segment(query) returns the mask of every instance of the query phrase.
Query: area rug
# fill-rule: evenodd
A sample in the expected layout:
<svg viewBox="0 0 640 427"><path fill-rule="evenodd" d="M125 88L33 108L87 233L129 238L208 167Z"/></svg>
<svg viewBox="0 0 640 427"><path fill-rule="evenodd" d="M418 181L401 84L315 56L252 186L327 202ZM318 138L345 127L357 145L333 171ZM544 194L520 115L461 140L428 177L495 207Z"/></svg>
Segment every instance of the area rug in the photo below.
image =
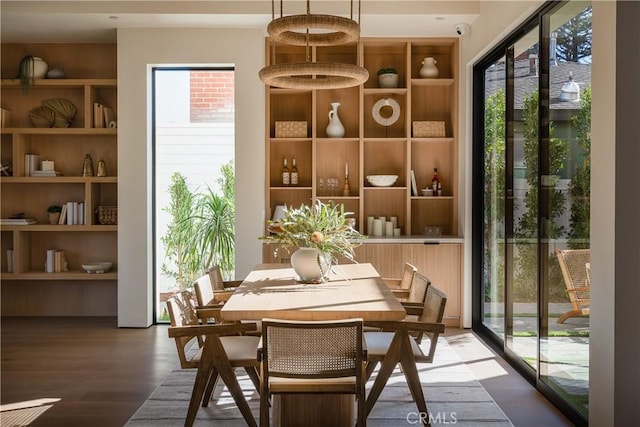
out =
<svg viewBox="0 0 640 427"><path fill-rule="evenodd" d="M444 425L505 427L512 426L511 422L443 337L440 337L433 364L419 364L418 368L426 399L432 426ZM126 427L140 427L183 426L195 377L195 370L182 370L177 366L128 421ZM419 416L402 372L397 368L367 419L367 425L375 427L419 426ZM218 426L239 427L247 425L224 384L220 381L208 407L199 409L194 426ZM241 369L237 371L240 384L257 421L259 417L259 396L248 377ZM368 385L373 385L373 376Z"/></svg>

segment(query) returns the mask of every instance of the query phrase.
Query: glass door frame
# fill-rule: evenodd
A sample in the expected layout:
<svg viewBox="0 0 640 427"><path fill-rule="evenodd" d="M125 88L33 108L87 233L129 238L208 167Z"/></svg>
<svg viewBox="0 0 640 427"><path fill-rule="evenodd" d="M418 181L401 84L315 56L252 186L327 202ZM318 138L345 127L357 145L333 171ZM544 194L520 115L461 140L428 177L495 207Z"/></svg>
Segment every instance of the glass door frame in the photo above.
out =
<svg viewBox="0 0 640 427"><path fill-rule="evenodd" d="M488 344L507 361L528 381L577 425L587 425L589 421L541 379L540 340L548 336L548 303L545 290L548 286L549 242L545 233L546 227L540 226L546 219L545 212L549 211L549 197L542 184L544 176L549 175L549 126L550 114L548 101L550 64L549 43L550 14L568 2L552 1L546 3L478 62L473 67L473 105L472 157L473 167L472 180L474 184L472 192L472 329ZM484 287L483 276L484 254L484 214L485 210L484 191L485 173L484 168L485 70L500 58L505 58L507 65L514 60L513 44L538 26L539 33L539 73L538 134L538 210L537 214L538 228L537 237L538 271L537 358L534 370L507 345L513 334L513 308L510 281L514 275L508 273L514 256L509 260L510 244L505 244L505 309L504 340L483 323L484 305ZM513 142L513 105L509 106L513 101L513 75L505 75L506 92L505 107L506 112L505 123L505 192L513 191L513 182L508 182L513 178L514 166L513 158L509 156L509 147ZM505 242L513 230L513 209L507 209L510 197L505 197Z"/></svg>

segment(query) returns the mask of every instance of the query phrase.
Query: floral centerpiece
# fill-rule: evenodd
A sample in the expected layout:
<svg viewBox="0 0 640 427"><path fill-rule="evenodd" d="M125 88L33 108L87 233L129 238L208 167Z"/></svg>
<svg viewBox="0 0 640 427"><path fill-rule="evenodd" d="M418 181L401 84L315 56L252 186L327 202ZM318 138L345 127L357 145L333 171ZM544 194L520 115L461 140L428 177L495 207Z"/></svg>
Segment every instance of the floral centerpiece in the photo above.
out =
<svg viewBox="0 0 640 427"><path fill-rule="evenodd" d="M365 237L351 226L348 216L353 213L344 211L344 205L325 204L318 200L314 206L302 205L298 208L285 208L282 218L276 222L268 220L268 228L269 234L259 238L269 243L276 243L287 250L298 249L292 254L291 259L292 266L302 282L321 282L326 281L326 276L332 264L337 263L337 255L355 262L354 248L358 246ZM298 266L298 259L303 258L314 261L304 266Z"/></svg>

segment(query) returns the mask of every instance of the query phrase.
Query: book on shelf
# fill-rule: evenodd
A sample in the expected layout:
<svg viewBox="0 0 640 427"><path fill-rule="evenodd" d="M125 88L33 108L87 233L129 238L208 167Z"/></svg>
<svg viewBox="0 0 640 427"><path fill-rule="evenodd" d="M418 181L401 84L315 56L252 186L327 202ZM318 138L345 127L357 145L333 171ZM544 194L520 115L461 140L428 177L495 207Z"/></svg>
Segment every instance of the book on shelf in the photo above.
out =
<svg viewBox="0 0 640 427"><path fill-rule="evenodd" d="M51 170L35 170L31 172L31 176L38 177L51 177L60 176L64 175L59 171Z"/></svg>
<svg viewBox="0 0 640 427"><path fill-rule="evenodd" d="M33 218L4 218L0 219L0 224L3 225L26 225L37 224L37 220Z"/></svg>
<svg viewBox="0 0 640 427"><path fill-rule="evenodd" d="M67 213L67 203L62 204L62 208L59 219L58 223L59 225L63 225L66 223Z"/></svg>
<svg viewBox="0 0 640 427"><path fill-rule="evenodd" d="M419 195L418 192L416 180L414 170L411 170L411 185L412 193L414 196L418 196Z"/></svg>
<svg viewBox="0 0 640 427"><path fill-rule="evenodd" d="M40 169L40 156L36 154L25 153L25 159L24 176L33 176L33 172Z"/></svg>
<svg viewBox="0 0 640 427"><path fill-rule="evenodd" d="M85 225L85 202L69 201L63 205L64 214L66 217L66 225ZM61 218L63 215L61 212ZM66 211L64 210L66 206Z"/></svg>

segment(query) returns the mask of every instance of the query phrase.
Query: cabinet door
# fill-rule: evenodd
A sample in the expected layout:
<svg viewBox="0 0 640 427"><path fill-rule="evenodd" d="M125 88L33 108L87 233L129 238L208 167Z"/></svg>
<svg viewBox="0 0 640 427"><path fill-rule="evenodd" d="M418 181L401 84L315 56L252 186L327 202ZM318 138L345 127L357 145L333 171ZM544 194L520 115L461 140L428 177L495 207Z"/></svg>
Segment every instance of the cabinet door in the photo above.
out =
<svg viewBox="0 0 640 427"><path fill-rule="evenodd" d="M444 317L447 324L458 326L460 318L461 282L461 244L457 243L442 243L438 244L413 244L403 245L402 259L406 262L412 263L419 271L427 276L430 280L432 285L441 290L447 295L447 302Z"/></svg>

